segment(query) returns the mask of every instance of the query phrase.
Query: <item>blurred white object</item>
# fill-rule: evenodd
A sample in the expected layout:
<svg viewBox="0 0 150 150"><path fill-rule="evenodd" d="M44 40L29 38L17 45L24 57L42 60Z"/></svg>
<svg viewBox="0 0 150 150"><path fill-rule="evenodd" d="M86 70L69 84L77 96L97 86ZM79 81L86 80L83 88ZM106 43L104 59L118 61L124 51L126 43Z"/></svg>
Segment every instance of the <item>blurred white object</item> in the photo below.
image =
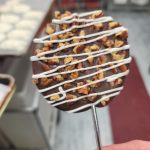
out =
<svg viewBox="0 0 150 150"><path fill-rule="evenodd" d="M14 5L14 7L12 9L13 12L15 13L19 13L20 14L28 12L30 9L30 7L28 5L24 4L18 4Z"/></svg>
<svg viewBox="0 0 150 150"><path fill-rule="evenodd" d="M0 22L5 23L9 23L14 24L20 20L20 17L16 15L6 14L2 14L0 17Z"/></svg>
<svg viewBox="0 0 150 150"><path fill-rule="evenodd" d="M8 35L9 38L12 39L19 39L26 40L31 39L31 32L29 30L17 29L16 30L12 30Z"/></svg>
<svg viewBox="0 0 150 150"><path fill-rule="evenodd" d="M29 20L25 19L27 20L23 20L19 22L16 24L16 28L22 29L26 29L33 30L35 29L35 25L36 27L38 22L34 20Z"/></svg>
<svg viewBox="0 0 150 150"><path fill-rule="evenodd" d="M116 4L123 5L128 3L128 0L114 0L115 5Z"/></svg>
<svg viewBox="0 0 150 150"><path fill-rule="evenodd" d="M0 23L0 31L1 35L3 33L9 32L12 28L12 25L10 24L4 23Z"/></svg>
<svg viewBox="0 0 150 150"><path fill-rule="evenodd" d="M1 42L6 38L5 34L0 34L0 42Z"/></svg>
<svg viewBox="0 0 150 150"><path fill-rule="evenodd" d="M138 5L143 6L149 3L149 0L131 0L132 3Z"/></svg>
<svg viewBox="0 0 150 150"><path fill-rule="evenodd" d="M2 101L3 101L6 96L10 91L11 90L10 87L0 83L0 105Z"/></svg>
<svg viewBox="0 0 150 150"><path fill-rule="evenodd" d="M43 17L43 12L41 11L30 11L24 14L24 18L31 19L39 19Z"/></svg>

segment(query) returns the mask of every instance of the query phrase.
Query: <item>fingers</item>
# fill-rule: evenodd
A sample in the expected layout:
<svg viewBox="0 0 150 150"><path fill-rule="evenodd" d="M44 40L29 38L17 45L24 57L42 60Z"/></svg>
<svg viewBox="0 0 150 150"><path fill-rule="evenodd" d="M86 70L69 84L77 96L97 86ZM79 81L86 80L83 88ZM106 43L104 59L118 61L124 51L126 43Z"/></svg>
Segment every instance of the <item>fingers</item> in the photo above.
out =
<svg viewBox="0 0 150 150"><path fill-rule="evenodd" d="M126 143L120 144L116 144L104 147L103 148L102 150L150 150L150 142L138 140L133 140L135 141L131 141Z"/></svg>

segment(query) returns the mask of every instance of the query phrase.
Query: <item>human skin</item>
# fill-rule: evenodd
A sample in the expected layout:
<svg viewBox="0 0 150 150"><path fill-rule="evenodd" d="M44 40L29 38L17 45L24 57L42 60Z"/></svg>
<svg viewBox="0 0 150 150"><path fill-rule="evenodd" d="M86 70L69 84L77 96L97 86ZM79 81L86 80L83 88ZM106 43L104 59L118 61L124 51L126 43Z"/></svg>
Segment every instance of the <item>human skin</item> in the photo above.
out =
<svg viewBox="0 0 150 150"><path fill-rule="evenodd" d="M126 142L128 143L116 144L108 146L102 148L102 150L150 150L150 141L148 142L149 141L135 140L134 141Z"/></svg>

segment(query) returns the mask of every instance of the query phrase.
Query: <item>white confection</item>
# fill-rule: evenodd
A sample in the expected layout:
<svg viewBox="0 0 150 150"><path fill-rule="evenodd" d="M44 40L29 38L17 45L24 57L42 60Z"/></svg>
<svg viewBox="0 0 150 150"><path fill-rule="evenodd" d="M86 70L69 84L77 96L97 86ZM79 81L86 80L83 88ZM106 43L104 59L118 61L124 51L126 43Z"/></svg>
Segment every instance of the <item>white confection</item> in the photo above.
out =
<svg viewBox="0 0 150 150"><path fill-rule="evenodd" d="M5 85L0 83L0 104L2 102L10 90L10 88L9 87Z"/></svg>
<svg viewBox="0 0 150 150"><path fill-rule="evenodd" d="M12 25L10 24L4 23L0 23L0 31L1 35L3 33L9 32L12 28Z"/></svg>
<svg viewBox="0 0 150 150"><path fill-rule="evenodd" d="M76 69L69 71L59 72L59 73L56 71L67 66L69 66L77 64L81 62L87 61L88 59L92 57L93 58L112 53L113 52L117 52L122 51L129 50L130 46L129 45L125 45L121 47L117 48L112 48L100 49L96 51L89 53L83 53L66 55L47 57L44 55L50 54L54 54L57 52L62 51L68 48L72 49L73 47L78 45L81 44L87 44L95 42L107 36L110 36L123 31L127 31L127 29L123 27L118 27L104 31L101 31L96 33L90 34L83 36L76 36L62 40L49 40L50 36L62 34L70 31L76 28L82 28L90 26L98 23L102 23L111 21L114 19L111 17L103 17L96 19L86 19L82 17L84 17L92 14L96 12L97 11L92 11L94 12L82 13L81 14L75 13L70 16L66 17L65 17L59 20L54 18L52 22L56 24L71 23L75 21L79 22L83 22L86 24L80 25L75 25L68 29L53 33L53 34L37 39L33 39L35 43L53 43L66 42L71 40L80 38L81 39L86 39L86 41L71 44L44 52L39 53L35 56L31 56L31 61L48 60L52 59L57 58L61 59L67 57L73 57L88 56L80 60L66 64L60 65L56 67L53 69L36 74L35 74L31 77L35 79L38 78L52 77L61 74L69 74L69 73L81 71L104 67L103 69L98 70L95 72L87 75L79 76L79 77L75 79L67 80L60 82L52 86L46 88L40 89L39 90L40 93L46 92L50 90L58 88L58 92L44 96L44 98L49 98L56 95L61 95L60 99L57 102L53 101L47 101L54 106L58 106L64 104L68 102L74 102L91 96L95 96L100 95L102 96L100 100L99 100L94 103L89 104L79 107L67 112L76 112L81 110L98 104L102 101L109 98L113 97L119 94L123 87L120 87L97 93L93 93L88 95L82 96L69 100L65 100L66 94L75 90L101 82L105 81L106 82L111 82L121 77L128 75L129 71L128 69L124 72L119 73L108 76L98 80L87 83L81 86L75 87L65 90L61 87L66 83L70 83L90 77L92 77L102 72L105 72L126 64L130 63L132 59L131 57L125 58L121 60L113 61L93 66L85 67L87 68ZM73 19L74 15L80 17L77 19ZM110 64L114 64L111 67ZM92 54L92 56L89 55Z"/></svg>
<svg viewBox="0 0 150 150"><path fill-rule="evenodd" d="M31 38L31 31L27 30L23 30L19 29L21 30L17 29L19 30L14 30L9 33L8 36L9 38L14 39L28 40Z"/></svg>
<svg viewBox="0 0 150 150"><path fill-rule="evenodd" d="M15 13L22 14L28 12L30 10L30 6L29 6L25 4L18 4L14 5L14 7L12 9L13 12Z"/></svg>
<svg viewBox="0 0 150 150"><path fill-rule="evenodd" d="M25 48L26 44L26 42L19 40L6 40L8 41L4 41L1 45L1 47L0 45L1 49L4 49L10 51L16 50L14 51L18 50L16 51L21 51Z"/></svg>
<svg viewBox="0 0 150 150"><path fill-rule="evenodd" d="M5 34L0 34L0 43L6 38Z"/></svg>
<svg viewBox="0 0 150 150"><path fill-rule="evenodd" d="M16 27L22 29L26 29L35 30L37 26L37 24L38 22L34 20L23 20L19 22L16 24Z"/></svg>
<svg viewBox="0 0 150 150"><path fill-rule="evenodd" d="M2 14L0 17L0 22L5 23L9 23L13 24L17 23L20 19L20 17L16 15L6 14Z"/></svg>
<svg viewBox="0 0 150 150"><path fill-rule="evenodd" d="M24 14L24 18L31 19L41 19L44 13L41 11L30 11Z"/></svg>
<svg viewBox="0 0 150 150"><path fill-rule="evenodd" d="M9 13L10 12L12 8L11 7L6 5L2 5L1 7L0 5L0 12L5 13Z"/></svg>

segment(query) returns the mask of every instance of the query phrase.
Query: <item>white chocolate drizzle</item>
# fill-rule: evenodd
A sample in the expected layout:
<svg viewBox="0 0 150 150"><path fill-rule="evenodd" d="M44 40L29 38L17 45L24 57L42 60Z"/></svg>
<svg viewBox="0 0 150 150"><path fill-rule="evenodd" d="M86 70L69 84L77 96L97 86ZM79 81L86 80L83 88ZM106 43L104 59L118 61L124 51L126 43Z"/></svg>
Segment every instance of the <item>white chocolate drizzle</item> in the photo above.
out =
<svg viewBox="0 0 150 150"><path fill-rule="evenodd" d="M71 70L70 71L58 72L57 71L62 68L80 63L86 61L90 58L95 58L100 56L103 55L111 54L113 52L117 52L127 50L129 50L130 46L129 45L125 45L121 47L117 48L112 48L100 49L96 51L85 53L74 54L66 55L62 55L56 56L55 53L66 49L75 47L75 46L83 44L87 44L95 42L105 37L107 37L115 34L119 32L127 31L127 29L123 27L118 27L104 31L101 31L96 33L90 34L83 36L75 36L70 38L64 39L54 40L50 40L51 37L57 35L72 31L74 29L78 29L91 26L99 23L103 23L108 22L113 20L113 18L111 17L102 17L94 19L92 19L82 18L91 15L97 12L102 12L100 11L91 11L93 12L89 12L78 14L79 13L74 13L71 15L63 18L59 20L58 19L54 19L53 18L52 23L59 24L63 24L63 23L67 24L76 22L80 23L84 23L85 24L78 25L74 25L68 29L53 33L53 34L36 39L34 39L34 42L43 44L46 43L61 43L70 41L74 39L87 39L86 41L71 44L44 52L39 53L36 55L31 57L31 61L37 61L48 60L56 58L62 59L66 57L75 57L88 56L83 59L81 59L77 61L66 64L60 65L53 69L36 74L32 75L32 78L36 79L41 78L47 78L59 75L68 74L75 72L84 71L103 67L105 67L93 73L87 75L79 76L78 78L60 82L59 83L49 87L41 89L39 89L39 92L43 93L52 90L56 88L58 88L58 92L50 94L44 96L44 98L49 99L47 102L53 106L57 106L65 104L65 103L74 102L93 96L101 96L101 98L95 102L81 106L72 110L67 111L70 112L77 112L90 107L94 105L96 106L97 105L102 101L118 95L123 88L124 87L119 87L104 91L96 93L92 93L72 99L68 100L66 100L66 96L68 92L76 91L77 90L97 83L106 81L107 82L111 82L121 77L128 75L129 71L129 70L120 73L120 72L109 76L105 76L104 78L84 84L85 85L75 87L65 90L61 87L65 84L68 83L76 82L75 81L87 78L92 77L103 72L105 72L126 64L130 63L132 58L130 57L119 60L107 62L106 63L93 66L89 66L89 67ZM52 96L56 96L57 95L63 95L56 101L51 101ZM55 54L49 58L48 54Z"/></svg>
<svg viewBox="0 0 150 150"><path fill-rule="evenodd" d="M87 27L91 26L95 24L108 22L113 20L113 18L111 17L103 17L98 21L92 22L81 25L73 25L72 27L68 28L68 29L53 33L53 34L48 35L41 38L36 38L33 40L35 43L39 43L39 42L47 39L53 36L62 34L68 32L72 31L74 29L78 29Z"/></svg>

